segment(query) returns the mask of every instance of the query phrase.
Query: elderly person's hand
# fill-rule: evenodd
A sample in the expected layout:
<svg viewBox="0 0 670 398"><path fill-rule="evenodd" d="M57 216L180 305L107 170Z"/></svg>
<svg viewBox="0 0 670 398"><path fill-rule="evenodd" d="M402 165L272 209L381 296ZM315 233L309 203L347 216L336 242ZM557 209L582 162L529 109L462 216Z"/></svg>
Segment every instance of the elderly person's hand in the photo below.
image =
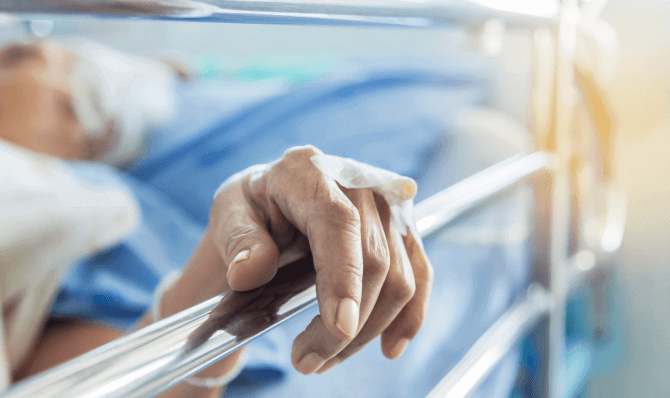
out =
<svg viewBox="0 0 670 398"><path fill-rule="evenodd" d="M381 333L382 351L389 358L397 358L420 329L426 315L432 280L432 269L416 237L408 230L403 235L392 221L389 207L383 198L369 189L345 189L320 171L309 158L321 152L308 146L289 150L277 161L269 165L253 167L232 177L221 186L214 199L208 232L196 253L200 269L200 282L190 281L211 288L216 275L201 271L204 263L218 262L211 272L226 272L228 285L234 290L245 291L259 287L271 280L280 266L289 261L297 252L311 250L316 272L316 287L320 313L293 343L292 361L297 370L305 374L326 370L350 356Z"/></svg>

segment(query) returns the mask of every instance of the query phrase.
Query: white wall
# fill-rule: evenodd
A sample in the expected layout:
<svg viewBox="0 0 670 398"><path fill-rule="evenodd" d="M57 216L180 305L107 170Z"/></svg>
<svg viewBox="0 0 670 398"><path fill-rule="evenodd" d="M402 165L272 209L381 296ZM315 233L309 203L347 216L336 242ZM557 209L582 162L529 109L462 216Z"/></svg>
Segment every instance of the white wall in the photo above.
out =
<svg viewBox="0 0 670 398"><path fill-rule="evenodd" d="M670 6L667 1L612 0L604 15L619 33L622 55L618 73L609 90L621 127L624 132L627 157L624 173L628 185L629 205L629 216L619 262L623 280L623 291L626 326L628 330L627 357L622 367L615 373L595 380L589 387L589 397L670 397L670 95Z"/></svg>

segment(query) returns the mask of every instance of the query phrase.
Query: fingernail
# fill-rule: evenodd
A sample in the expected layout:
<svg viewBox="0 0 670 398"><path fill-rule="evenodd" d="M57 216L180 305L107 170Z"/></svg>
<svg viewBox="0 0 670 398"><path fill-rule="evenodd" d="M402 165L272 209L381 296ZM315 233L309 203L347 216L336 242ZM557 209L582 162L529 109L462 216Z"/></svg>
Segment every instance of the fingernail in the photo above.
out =
<svg viewBox="0 0 670 398"><path fill-rule="evenodd" d="M392 359L396 359L400 357L405 350L408 345L410 340L405 338L403 338L399 340L391 347L390 352L390 354Z"/></svg>
<svg viewBox="0 0 670 398"><path fill-rule="evenodd" d="M336 325L345 335L351 338L355 336L359 318L359 306L352 298L346 298L340 301L338 311Z"/></svg>
<svg viewBox="0 0 670 398"><path fill-rule="evenodd" d="M245 249L245 250L240 251L234 258L230 265L229 264L227 275L229 279L234 273L233 270L243 261L248 259L250 255L250 251L249 249Z"/></svg>
<svg viewBox="0 0 670 398"><path fill-rule="evenodd" d="M309 353L304 356L297 364L297 370L302 373L306 375L312 374L322 366L326 362L320 356L315 353Z"/></svg>

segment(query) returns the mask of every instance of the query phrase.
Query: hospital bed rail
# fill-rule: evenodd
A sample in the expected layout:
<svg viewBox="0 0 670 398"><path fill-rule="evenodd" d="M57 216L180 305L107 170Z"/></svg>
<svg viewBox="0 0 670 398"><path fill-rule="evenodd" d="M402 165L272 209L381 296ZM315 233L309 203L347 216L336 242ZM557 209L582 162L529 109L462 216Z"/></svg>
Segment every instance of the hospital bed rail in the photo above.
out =
<svg viewBox="0 0 670 398"><path fill-rule="evenodd" d="M432 391L430 397L465 397L471 394L522 336L533 330L544 351L540 357L541 374L535 379L534 397L562 398L560 375L563 362L565 305L570 286L582 280L584 273L594 268L603 249L599 248L570 253L570 239L575 233L571 206L580 193L574 190L570 166L574 156L572 124L576 101L574 62L576 37L580 20L597 17L607 0L592 0L581 10L575 1L565 0L559 8L530 12L505 8L504 3L491 1L487 7L482 0L412 2L397 0L365 0L355 4L346 0L323 2L300 0L253 1L245 0L212 0L201 2L182 0L70 0L32 1L11 0L0 3L0 11L27 13L87 14L108 17L132 17L220 22L337 25L369 25L417 27L481 24L491 19L502 19L507 26L528 29L549 28L556 39L556 58L551 66L551 81L544 93L551 107L547 126L536 126L538 152L505 161L468 178L416 206L417 226L423 237L435 232L468 212L483 206L496 194L533 175L536 198L532 283L527 296L503 314ZM216 361L282 322L316 303L315 290L308 271L301 287L288 295L276 295L268 321L236 336L222 329L216 322L238 315L220 310L220 303L242 303L255 293L228 293L207 301L18 384L0 396L4 398L33 397L143 397L157 394ZM608 230L614 235L621 232L626 212L613 211L614 228ZM264 289L282 288L280 277ZM616 243L604 251L616 251ZM620 238L615 236L609 241L620 242Z"/></svg>
<svg viewBox="0 0 670 398"><path fill-rule="evenodd" d="M280 269L277 275L266 287L246 293L225 293L158 322L18 384L0 396L4 398L51 397L147 397L166 389L236 350L285 321L317 303L313 269L310 263L303 261ZM421 202L416 205L417 227L422 238L447 226L466 213L484 205L487 200L538 172L553 167L555 159L548 153L536 152L528 155L518 155L477 173ZM525 318L524 325L532 323L547 310L548 295L541 286L537 288L524 302L506 314L505 326L495 336L503 335L509 344L499 346L499 353L505 353L524 329L514 323ZM226 328L225 324L236 324L235 318L248 317L251 312L264 321L236 333ZM254 308L255 298L275 297L258 310ZM296 274L301 275L296 282Z"/></svg>
<svg viewBox="0 0 670 398"><path fill-rule="evenodd" d="M435 27L461 25L466 22L473 25L478 25L492 19L504 19L510 27L552 26L557 24L558 7L550 5L529 10L495 0L456 1L358 0L354 3L349 0L312 1L308 0L204 0L199 1L181 0L59 0L38 1L4 0L0 6L0 11L30 13L85 14L112 17L138 17L157 19L171 19L234 23L309 25L366 25L412 27Z"/></svg>

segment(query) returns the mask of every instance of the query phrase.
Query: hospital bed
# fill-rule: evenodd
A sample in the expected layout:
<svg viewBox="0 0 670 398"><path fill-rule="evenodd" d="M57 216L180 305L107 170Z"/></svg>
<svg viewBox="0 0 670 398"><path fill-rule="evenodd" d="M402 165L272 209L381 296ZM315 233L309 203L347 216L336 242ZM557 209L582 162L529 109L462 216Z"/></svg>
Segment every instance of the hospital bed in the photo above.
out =
<svg viewBox="0 0 670 398"><path fill-rule="evenodd" d="M578 34L596 19L605 2L591 1L580 6L574 2L534 10L507 8L493 1L418 2L398 1L249 1L103 0L91 2L77 0L37 1L11 0L0 5L2 11L33 14L54 13L80 13L114 17L134 17L215 22L323 25L386 26L412 28L459 25L484 26L490 21L503 21L507 29L533 30L535 43L533 95L535 152L516 156L486 169L417 204L416 209L417 227L422 236L427 237L449 226L473 210L490 204L491 200L522 181L531 180L535 194L531 283L526 295L502 315L475 343L455 367L444 370L445 378L430 391L429 397L466 397L478 387L519 340L531 333L545 352L539 354L541 374L529 382L535 396L562 397L561 371L564 361L565 303L570 290L601 264L606 264L621 242L625 217L625 201L618 180L612 114L595 79L583 68L575 70ZM316 296L311 275L307 273L299 288L286 290L280 274L267 289L281 292L263 315L264 321L238 335L215 329L193 345L193 331L212 328L218 317L245 314L218 314L215 310L222 297L217 297L17 385L5 393L2 397L69 396L140 397L153 395L175 384L267 332L274 327L316 304ZM576 134L577 79L581 96L593 123Z"/></svg>

